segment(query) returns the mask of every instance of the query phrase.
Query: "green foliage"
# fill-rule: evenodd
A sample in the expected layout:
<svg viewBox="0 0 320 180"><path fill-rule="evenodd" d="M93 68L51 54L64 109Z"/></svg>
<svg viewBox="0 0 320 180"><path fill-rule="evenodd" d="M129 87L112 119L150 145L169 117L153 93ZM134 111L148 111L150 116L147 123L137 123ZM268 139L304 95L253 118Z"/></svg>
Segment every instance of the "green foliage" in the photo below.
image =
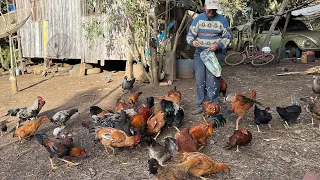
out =
<svg viewBox="0 0 320 180"><path fill-rule="evenodd" d="M1 57L0 58L0 59L3 58L3 65L0 60L1 67L6 68L4 69L9 69L10 65L10 51L9 46L1 46L1 52L0 56L3 56ZM16 57L18 57L18 53L16 50L15 54L16 52ZM15 61L14 62L15 64Z"/></svg>
<svg viewBox="0 0 320 180"><path fill-rule="evenodd" d="M87 23L83 23L82 26L84 29L85 30L84 33L85 38L89 41L89 49L91 49L91 51L94 44L99 38L103 38L105 37L104 32L102 25L103 23L99 21L99 20L92 17L92 21Z"/></svg>

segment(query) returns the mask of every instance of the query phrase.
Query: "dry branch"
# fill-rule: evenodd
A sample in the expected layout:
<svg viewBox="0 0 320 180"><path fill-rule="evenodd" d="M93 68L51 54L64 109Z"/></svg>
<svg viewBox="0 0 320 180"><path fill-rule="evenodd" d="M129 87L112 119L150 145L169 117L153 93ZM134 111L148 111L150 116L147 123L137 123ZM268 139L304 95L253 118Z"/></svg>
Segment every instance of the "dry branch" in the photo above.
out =
<svg viewBox="0 0 320 180"><path fill-rule="evenodd" d="M317 66L310 68L304 71L298 72L289 72L277 74L277 76L293 75L305 75L316 74L320 74L320 66Z"/></svg>

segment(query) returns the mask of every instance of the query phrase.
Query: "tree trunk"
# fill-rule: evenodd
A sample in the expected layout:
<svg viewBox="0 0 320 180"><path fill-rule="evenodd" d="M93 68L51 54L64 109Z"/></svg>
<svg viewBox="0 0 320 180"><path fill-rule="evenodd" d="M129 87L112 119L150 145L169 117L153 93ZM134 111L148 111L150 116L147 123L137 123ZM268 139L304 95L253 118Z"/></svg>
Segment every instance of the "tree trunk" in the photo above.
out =
<svg viewBox="0 0 320 180"><path fill-rule="evenodd" d="M283 13L285 8L287 5L289 1L290 0L283 0L282 4L281 5L280 9L277 14L277 15L273 21L273 22L265 39L263 43L261 48L266 47L270 40L272 34L280 18Z"/></svg>

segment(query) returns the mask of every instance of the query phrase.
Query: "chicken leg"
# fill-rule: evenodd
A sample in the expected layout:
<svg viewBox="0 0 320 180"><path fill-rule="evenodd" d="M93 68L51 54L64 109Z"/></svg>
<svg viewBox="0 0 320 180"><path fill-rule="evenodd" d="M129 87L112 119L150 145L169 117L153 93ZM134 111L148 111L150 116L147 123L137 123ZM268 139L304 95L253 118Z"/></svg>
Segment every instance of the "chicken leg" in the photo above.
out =
<svg viewBox="0 0 320 180"><path fill-rule="evenodd" d="M109 146L104 146L107 153L109 153L109 152L108 148L112 150L113 154L115 154L115 151L113 147Z"/></svg>
<svg viewBox="0 0 320 180"><path fill-rule="evenodd" d="M243 119L244 116L239 116L236 121L236 130L238 130L238 125L241 119Z"/></svg>
<svg viewBox="0 0 320 180"><path fill-rule="evenodd" d="M286 123L284 125L286 129L290 129L290 127L287 122L288 121L283 121Z"/></svg>
<svg viewBox="0 0 320 180"><path fill-rule="evenodd" d="M236 152L240 152L239 149L239 145L237 145L237 149Z"/></svg>
<svg viewBox="0 0 320 180"><path fill-rule="evenodd" d="M271 129L271 124L268 124L269 129Z"/></svg>
<svg viewBox="0 0 320 180"><path fill-rule="evenodd" d="M53 163L52 158L49 157L50 163L52 169L57 169L59 167L54 164Z"/></svg>
<svg viewBox="0 0 320 180"><path fill-rule="evenodd" d="M259 125L255 125L257 126L258 133L260 133L261 132L259 128Z"/></svg>
<svg viewBox="0 0 320 180"><path fill-rule="evenodd" d="M201 178L203 180L209 180L209 178L205 178L201 176L198 177Z"/></svg>
<svg viewBox="0 0 320 180"><path fill-rule="evenodd" d="M60 160L68 164L69 165L75 166L81 164L79 163L74 163L70 161L60 158L57 158Z"/></svg>
<svg viewBox="0 0 320 180"><path fill-rule="evenodd" d="M161 131L159 131L153 139L156 141L157 137L159 136Z"/></svg>

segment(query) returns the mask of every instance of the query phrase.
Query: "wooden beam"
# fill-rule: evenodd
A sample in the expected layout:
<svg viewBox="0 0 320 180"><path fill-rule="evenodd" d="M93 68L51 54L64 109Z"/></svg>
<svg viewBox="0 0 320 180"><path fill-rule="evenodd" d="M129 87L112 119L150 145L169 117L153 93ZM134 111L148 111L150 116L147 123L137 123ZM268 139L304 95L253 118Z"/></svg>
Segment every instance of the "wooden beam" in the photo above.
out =
<svg viewBox="0 0 320 180"><path fill-rule="evenodd" d="M278 57L275 62L277 63L280 62L280 58L282 53L282 50L283 46L282 46L284 35L287 29L289 21L290 21L291 13L289 12L287 12L286 16L286 20L283 31L281 37L280 45L279 49L279 53Z"/></svg>

